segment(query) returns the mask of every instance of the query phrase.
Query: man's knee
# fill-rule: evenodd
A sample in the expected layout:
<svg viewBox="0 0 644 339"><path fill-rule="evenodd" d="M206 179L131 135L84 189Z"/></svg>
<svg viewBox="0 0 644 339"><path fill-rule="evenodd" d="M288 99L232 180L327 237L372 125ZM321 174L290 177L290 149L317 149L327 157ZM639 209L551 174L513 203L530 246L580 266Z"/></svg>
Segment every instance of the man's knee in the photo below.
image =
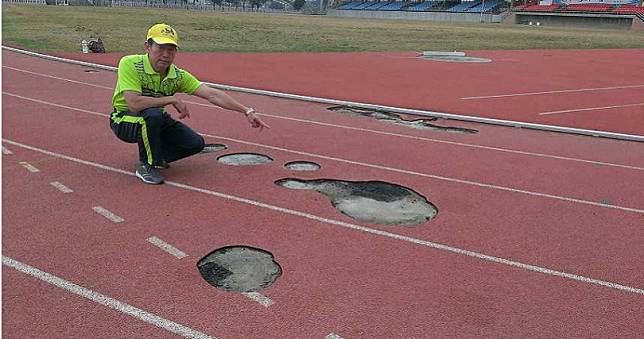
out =
<svg viewBox="0 0 644 339"><path fill-rule="evenodd" d="M201 152L204 148L205 147L205 143L204 138L200 135L197 134L194 139L194 144L193 151L194 149L194 154Z"/></svg>

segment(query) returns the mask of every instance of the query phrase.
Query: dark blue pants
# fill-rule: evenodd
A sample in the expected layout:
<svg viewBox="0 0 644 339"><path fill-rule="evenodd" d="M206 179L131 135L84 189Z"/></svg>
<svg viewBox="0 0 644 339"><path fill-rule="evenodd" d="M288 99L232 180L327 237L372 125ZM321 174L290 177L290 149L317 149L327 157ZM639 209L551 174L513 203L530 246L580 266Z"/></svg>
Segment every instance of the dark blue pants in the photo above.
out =
<svg viewBox="0 0 644 339"><path fill-rule="evenodd" d="M130 143L138 143L139 149L139 160L143 163L147 163L151 165L159 165L164 160L169 163L198 153L204 148L204 138L182 123L173 119L170 114L158 108L148 108L138 113L128 112L114 112L111 117L110 126L120 140Z"/></svg>

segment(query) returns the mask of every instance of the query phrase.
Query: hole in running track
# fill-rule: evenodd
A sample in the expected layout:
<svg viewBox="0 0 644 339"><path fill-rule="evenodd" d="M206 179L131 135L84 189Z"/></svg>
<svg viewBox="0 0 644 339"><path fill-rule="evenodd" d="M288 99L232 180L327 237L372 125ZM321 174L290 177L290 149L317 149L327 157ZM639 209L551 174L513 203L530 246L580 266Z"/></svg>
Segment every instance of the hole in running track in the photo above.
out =
<svg viewBox="0 0 644 339"><path fill-rule="evenodd" d="M222 144L206 144L200 153L212 153L220 151L227 149L227 146Z"/></svg>
<svg viewBox="0 0 644 339"><path fill-rule="evenodd" d="M334 106L327 109L329 110L341 113L356 114L375 119L382 122L395 124L416 129L437 130L465 134L473 134L478 133L479 130L460 127L443 126L430 122L435 122L439 120L439 118L433 117L411 120L406 120L400 115L395 113L379 110L366 109L347 106Z"/></svg>
<svg viewBox="0 0 644 339"><path fill-rule="evenodd" d="M356 182L328 179L304 180L291 178L277 180L274 184L291 189L301 189L312 190L323 194L330 198L332 205L342 213L352 218L366 222L384 225L411 226L423 223L436 217L438 211L436 207L424 197L411 189L398 185L380 181L368 181Z"/></svg>
<svg viewBox="0 0 644 339"><path fill-rule="evenodd" d="M282 274L282 270L280 266L274 259L272 254L263 250L246 246L237 245L220 248L212 252L200 260L197 265L199 271L202 277L211 285L217 288L228 291L245 292L255 292L267 287L273 283Z"/></svg>
<svg viewBox="0 0 644 339"><path fill-rule="evenodd" d="M241 166L252 165L257 165L271 162L274 160L267 156L261 154L251 153L235 153L233 154L224 155L218 158L219 162L229 165Z"/></svg>
<svg viewBox="0 0 644 339"><path fill-rule="evenodd" d="M321 166L318 164L313 162L303 161L292 161L294 162L289 162L284 165L287 169L295 171L314 171L319 170Z"/></svg>

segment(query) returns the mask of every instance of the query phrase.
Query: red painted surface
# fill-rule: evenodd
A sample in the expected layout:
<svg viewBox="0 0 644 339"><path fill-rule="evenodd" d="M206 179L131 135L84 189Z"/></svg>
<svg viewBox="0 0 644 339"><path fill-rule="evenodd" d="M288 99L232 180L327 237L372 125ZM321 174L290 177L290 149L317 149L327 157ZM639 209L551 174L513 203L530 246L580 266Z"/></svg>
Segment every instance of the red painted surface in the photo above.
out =
<svg viewBox="0 0 644 339"><path fill-rule="evenodd" d="M638 295L537 273L340 227L326 223L166 185L155 187L141 184L137 178L88 166L3 143L15 154L3 156L3 254L73 282L200 331L223 338L260 338L293 337L322 338L332 332L347 338L455 336L522 337L630 337L643 332L644 298ZM208 135L206 142L227 144L228 151L197 156L175 163L165 174L168 180L307 213L536 265L640 288L644 279L642 214L430 178L420 174L440 176L598 202L606 198L616 205L644 209L644 193L636 185L644 180L644 159L641 144L474 124L458 124L480 130L475 136L412 129L326 111L323 105L234 94L240 100L276 117L264 116L272 129L261 133L251 129L239 114L193 105L190 126ZM136 146L120 143L108 128L107 118L90 112L109 112L110 90L40 76L3 68L4 92L90 111L83 112L3 95L3 138L128 171L136 164ZM424 195L440 208L437 220L409 229L363 224L336 212L325 196L312 192L287 190L272 183L285 177L388 181L407 186ZM70 304L96 314L97 321L121 326L117 333L101 326L96 335L127 337L154 336L159 330L116 312L64 293L4 266L5 299L2 316L12 315L2 328L10 334L41 309L19 303L20 297L36 290L57 321L19 329L26 336L85 336L95 326L92 322L80 322ZM267 309L241 295L214 289L201 279L196 268L197 261L212 250L237 243L270 250L283 268L284 275L262 292L276 303ZM114 83L114 73L84 73L81 68L5 53L3 65L109 87ZM217 163L216 156L235 152L256 152L272 156L276 161L262 166L236 167ZM629 169L462 146L462 143L607 162L637 167ZM145 241L153 234L190 255L180 261ZM290 172L281 166L292 160L312 160L322 165L321 171L306 173ZM126 220L116 225L90 209L101 205ZM58 180L75 191L64 195L49 184ZM42 170L31 174L18 163L25 160ZM310 121L363 128L359 131L315 124ZM388 167L381 169L334 160L329 157ZM278 147L282 150L247 144L242 141ZM374 133L395 133L424 139ZM412 171L419 174L404 174L393 169Z"/></svg>
<svg viewBox="0 0 644 339"><path fill-rule="evenodd" d="M179 53L177 63L191 71L202 80L217 83L321 97L492 118L640 135L644 134L644 86L636 88L471 100L461 99L467 97L635 85L644 85L640 70L644 68L644 49L623 49L619 50L538 50L516 51L468 51L466 55L492 59L492 63L451 63L420 60L414 52L383 53L258 53L248 54L226 53ZM54 53L59 56L116 66L122 53L102 54ZM543 112L624 105L643 104L638 106L567 113L552 115L538 115Z"/></svg>

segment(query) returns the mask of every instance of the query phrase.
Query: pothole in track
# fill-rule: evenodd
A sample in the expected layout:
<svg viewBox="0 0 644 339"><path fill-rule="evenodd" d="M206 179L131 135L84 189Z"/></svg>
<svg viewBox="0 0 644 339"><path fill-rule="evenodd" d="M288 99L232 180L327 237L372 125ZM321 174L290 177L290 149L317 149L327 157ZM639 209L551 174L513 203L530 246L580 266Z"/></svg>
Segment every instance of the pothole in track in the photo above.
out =
<svg viewBox="0 0 644 339"><path fill-rule="evenodd" d="M272 254L264 250L247 246L236 245L221 248L214 251L207 255L198 262L197 267L202 277L211 285L217 288L228 291L245 292L256 292L269 286L281 276L282 270L280 266L274 259Z"/></svg>
<svg viewBox="0 0 644 339"><path fill-rule="evenodd" d="M219 162L229 165L242 166L257 165L272 162L273 159L265 155L254 153L234 153L221 156L218 159Z"/></svg>
<svg viewBox="0 0 644 339"><path fill-rule="evenodd" d="M330 179L305 180L292 178L276 180L275 184L290 189L312 190L326 195L331 201L332 205L342 213L359 221L384 225L409 226L421 224L435 218L438 212L437 207L430 202L423 196L411 189L398 185L380 181L360 181L356 182Z"/></svg>
<svg viewBox="0 0 644 339"><path fill-rule="evenodd" d="M435 123L440 119L435 117L409 120L404 119L401 115L394 113L385 111L360 108L340 105L342 106L337 106L329 107L328 110L341 113L355 114L373 118L379 121L403 126L416 129L434 130L465 134L477 134L479 130L460 127L444 126Z"/></svg>
<svg viewBox="0 0 644 339"><path fill-rule="evenodd" d="M226 145L220 144L206 144L200 153L213 153L218 152L224 150L228 148Z"/></svg>
<svg viewBox="0 0 644 339"><path fill-rule="evenodd" d="M303 161L292 161L294 162L289 162L284 165L284 167L290 170L297 171L315 171L320 169L322 167L318 164L313 162Z"/></svg>

